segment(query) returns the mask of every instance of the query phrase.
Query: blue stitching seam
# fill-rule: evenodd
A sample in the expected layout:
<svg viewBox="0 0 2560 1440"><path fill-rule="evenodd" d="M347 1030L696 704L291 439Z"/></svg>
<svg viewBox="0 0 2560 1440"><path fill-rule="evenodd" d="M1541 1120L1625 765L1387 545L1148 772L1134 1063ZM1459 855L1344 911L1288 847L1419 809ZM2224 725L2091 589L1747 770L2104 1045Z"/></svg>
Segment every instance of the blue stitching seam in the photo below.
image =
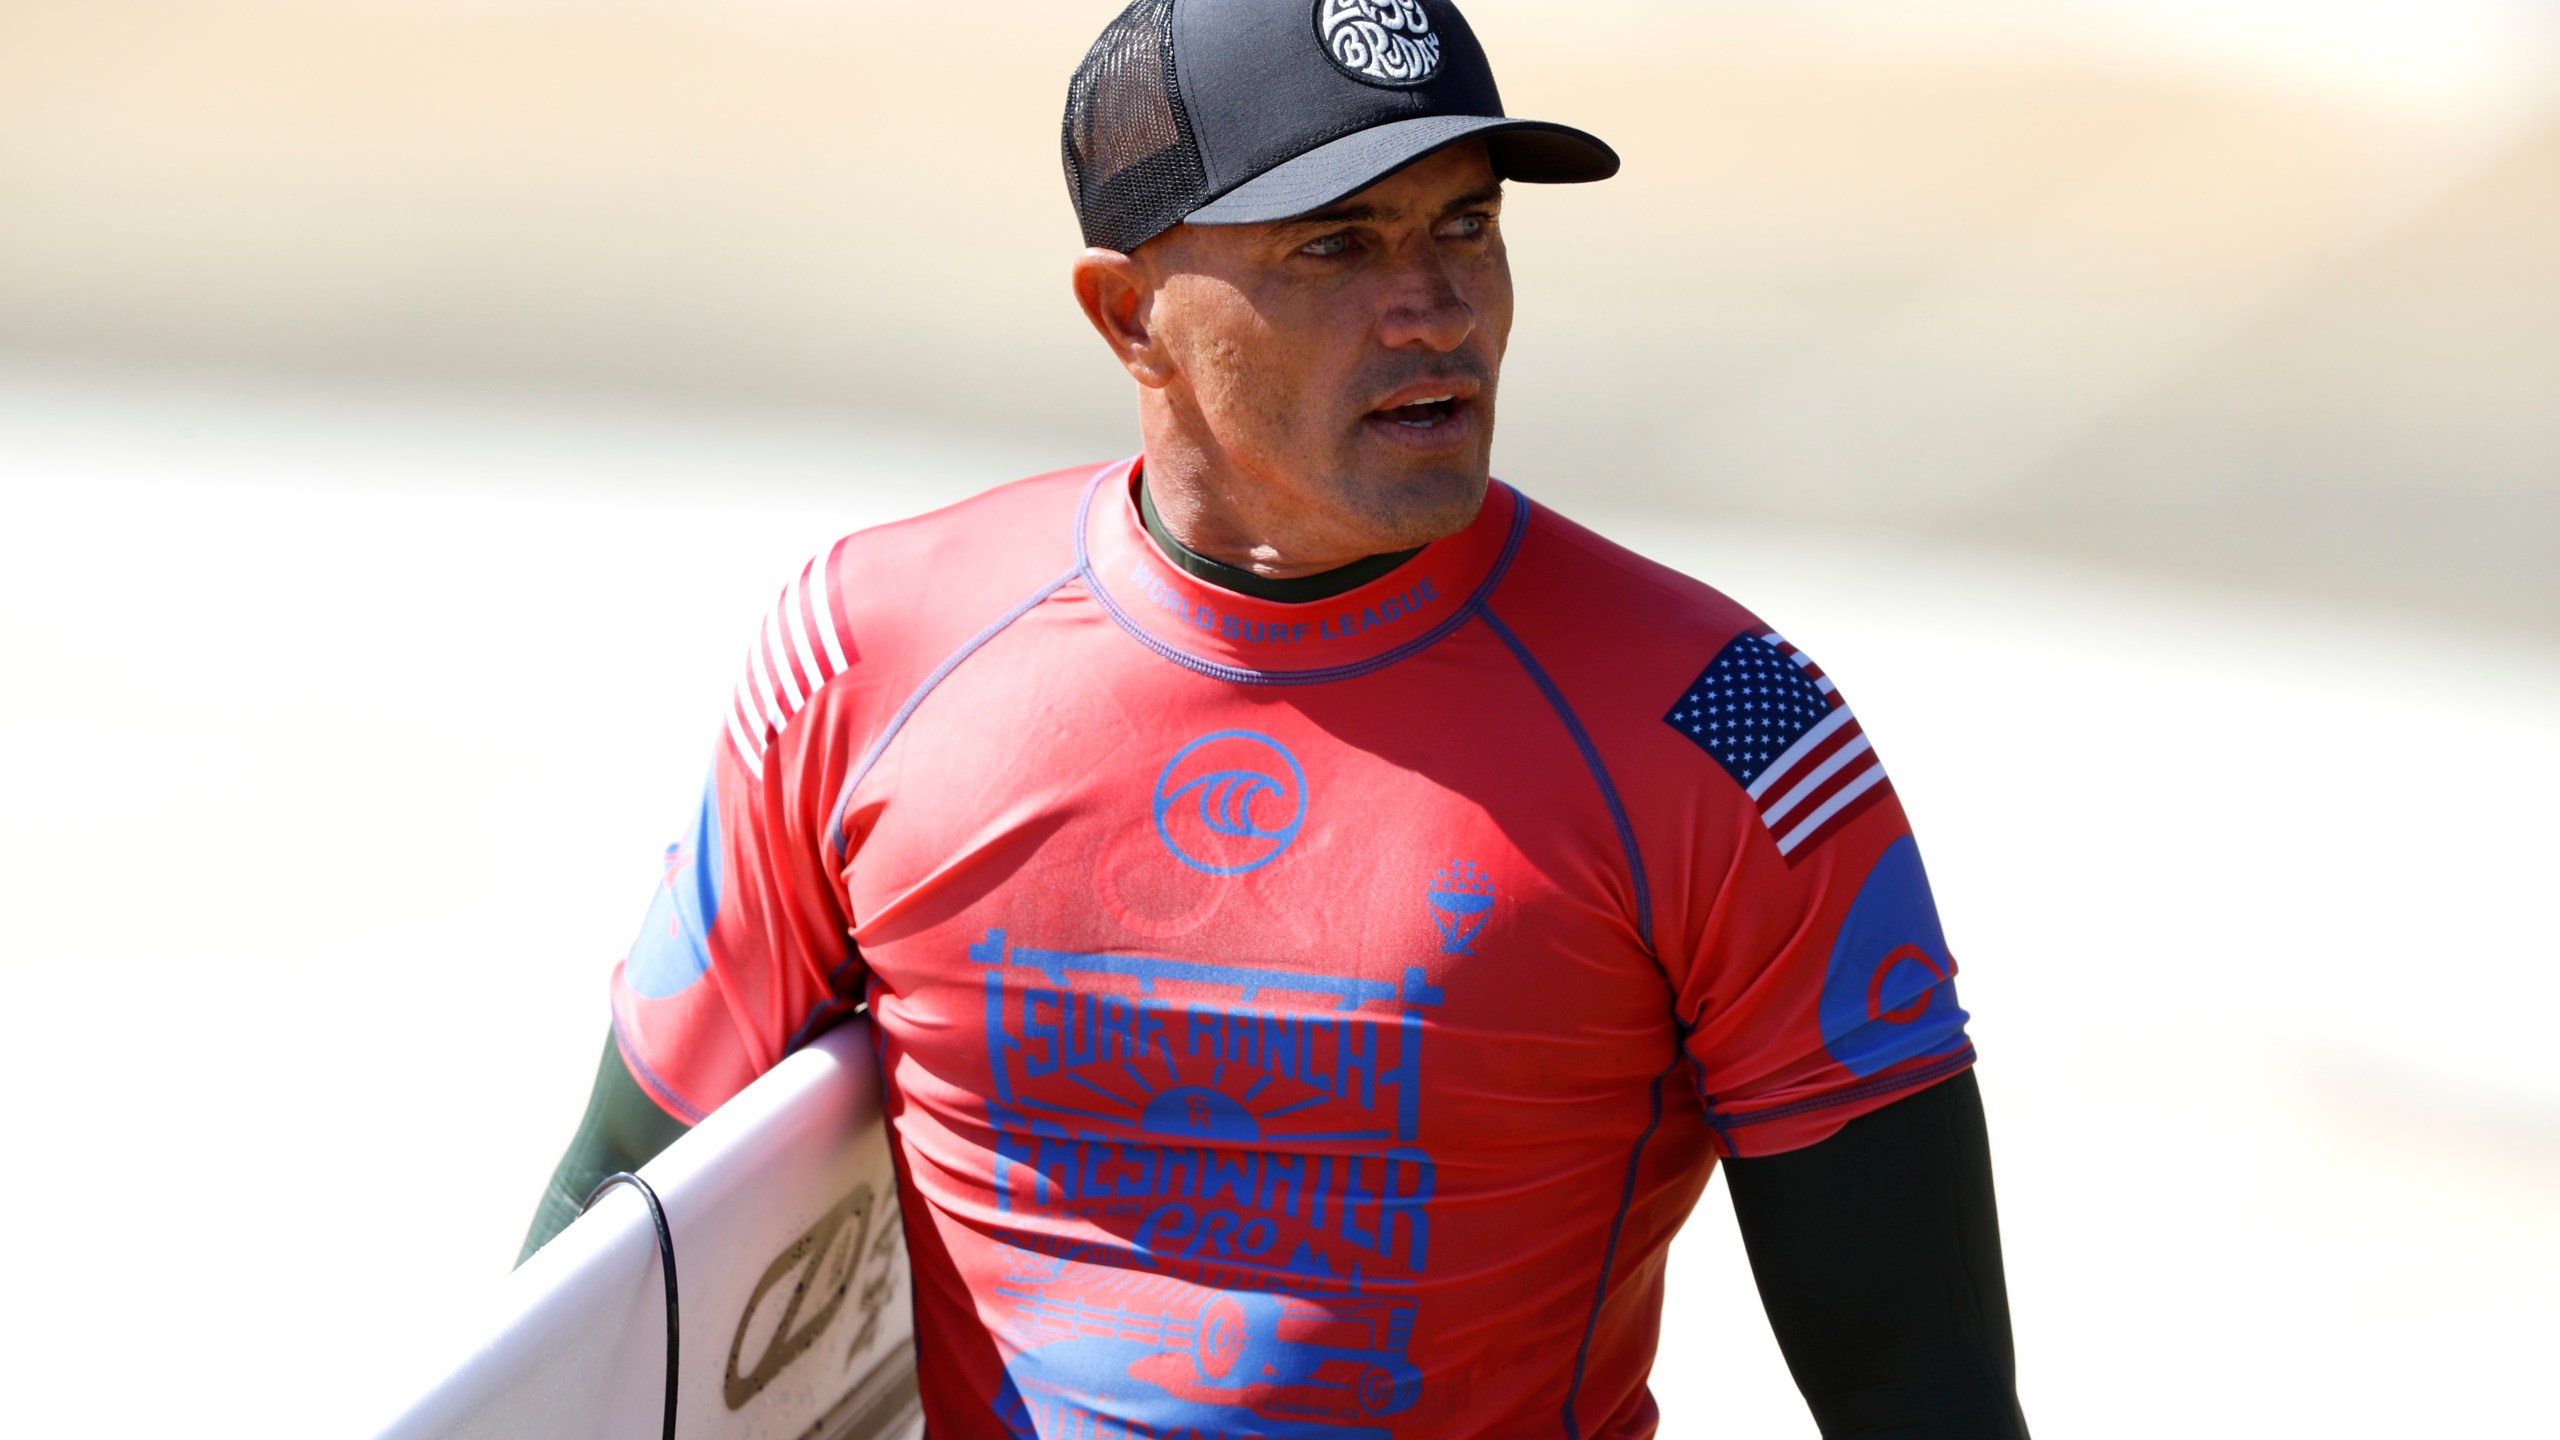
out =
<svg viewBox="0 0 2560 1440"><path fill-rule="evenodd" d="M625 1033L619 1019L615 1017L612 1022L618 1051L626 1063L654 1094L654 1098L663 1099L685 1113L678 1117L690 1125L700 1124L707 1114L655 1072L639 1054Z"/></svg>
<svg viewBox="0 0 2560 1440"><path fill-rule="evenodd" d="M810 1015L786 1042L784 1050L787 1055L801 1049L823 1029L857 1009L856 1004L841 997L831 997L813 1009Z"/></svg>
<svg viewBox="0 0 2560 1440"><path fill-rule="evenodd" d="M1514 655L1567 728L1604 798L1623 848L1632 879L1637 931L1647 953L1653 950L1650 886L1629 815L1596 747L1559 688L1536 661L1526 646L1486 605L1477 614Z"/></svg>
<svg viewBox="0 0 2560 1440"><path fill-rule="evenodd" d="M1580 1440L1581 1432L1575 1413L1589 1353L1605 1305L1623 1226L1632 1205L1640 1172L1642 1155L1661 1122L1663 1110L1663 1084L1672 1071L1666 1070L1653 1081L1650 1090L1651 1113L1649 1122L1632 1149L1627 1166L1621 1202L1611 1225L1589 1317L1575 1361L1572 1384L1561 1412L1568 1440Z"/></svg>
<svg viewBox="0 0 2560 1440"><path fill-rule="evenodd" d="M857 949L830 971L828 977L828 985L831 992L838 997L842 996L849 978L848 974L861 958Z"/></svg>
<svg viewBox="0 0 2560 1440"><path fill-rule="evenodd" d="M1567 729L1605 801L1625 854L1632 882L1639 940L1649 954L1653 948L1649 882L1628 813L1595 744L1560 690L1523 643L1486 604L1476 613L1519 662ZM1576 1409L1590 1351L1605 1304L1626 1217L1632 1207L1643 1153L1661 1123L1663 1084L1672 1072L1666 1069L1650 1086L1650 1118L1630 1155L1620 1206L1612 1222L1590 1312L1576 1358L1572 1383L1561 1414L1568 1440L1581 1440ZM1685 1051L1672 1067L1690 1063Z"/></svg>
<svg viewBox="0 0 2560 1440"><path fill-rule="evenodd" d="M1010 610L944 660L905 701L844 784L830 820L830 845L836 862L841 865L845 858L844 820L854 792L926 697L963 663L1012 624L1077 577L1081 568L1074 568L1057 577Z"/></svg>
<svg viewBox="0 0 2560 1440"><path fill-rule="evenodd" d="M1722 1146L1721 1154L1726 1157L1738 1156L1739 1152L1724 1116L1719 1113L1713 1100L1704 1089L1703 1076L1696 1063L1695 1056L1690 1055L1690 1069L1693 1091L1701 1106L1702 1116ZM1682 1036L1683 1053L1687 1054L1687 1033Z"/></svg>
<svg viewBox="0 0 2560 1440"><path fill-rule="evenodd" d="M1305 671L1260 671L1204 660L1180 650L1144 630L1117 603L1092 570L1087 536L1090 506L1101 485L1115 473L1107 470L1089 485L1077 514L1076 551L1079 571L1106 613L1132 638L1159 657L1209 678L1247 685L1278 686L1311 685L1358 678L1388 667L1441 642L1479 611L1507 571L1522 541L1530 514L1530 502L1514 490L1515 515L1501 554L1477 589L1457 611L1423 635L1366 660L1328 669ZM1127 461L1115 472L1125 477Z"/></svg>
<svg viewBox="0 0 2560 1440"><path fill-rule="evenodd" d="M1969 1041L1962 1051L1921 1068L1886 1077L1822 1096L1790 1103L1747 1115L1727 1117L1727 1123L1739 1128L1797 1116L1873 1098L1930 1082L1955 1073L1975 1063L1978 1055Z"/></svg>

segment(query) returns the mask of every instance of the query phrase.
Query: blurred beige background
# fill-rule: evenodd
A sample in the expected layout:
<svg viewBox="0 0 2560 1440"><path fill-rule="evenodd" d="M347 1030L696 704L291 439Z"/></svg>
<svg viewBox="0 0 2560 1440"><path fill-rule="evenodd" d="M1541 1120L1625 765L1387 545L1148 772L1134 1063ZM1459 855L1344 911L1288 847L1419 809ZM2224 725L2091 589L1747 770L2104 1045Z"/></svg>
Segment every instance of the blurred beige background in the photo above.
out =
<svg viewBox="0 0 2560 1440"><path fill-rule="evenodd" d="M1114 0L0 0L0 1093L15 1102L0 1195L0 1432L353 1434L458 1353L580 1108L604 1024L603 990L693 798L739 651L783 576L835 535L1133 442L1126 391L1065 294L1074 234L1054 151L1063 81ZM1497 460L1529 492L1745 599L1843 675L1923 835L1983 1052L2028 1413L2054 1436L2549 1434L2548 1348L2560 1328L2560 949L2549 918L2560 752L2560 0L1466 0L1516 111L1589 125L1628 157L1610 185L1516 192L1507 223L1523 293ZM1658 1389L1669 1439L1809 1436L1717 1194L1676 1246Z"/></svg>
<svg viewBox="0 0 2560 1440"><path fill-rule="evenodd" d="M2013 546L2560 638L2560 161L2560 8L2542 0L1476 0L1513 111L1582 122L1623 149L1625 176L1587 192L1520 195L1511 229L1525 296L1500 459L1543 493ZM898 4L875 0L0 0L0 359L251 370L870 415L1046 438L1088 455L1129 443L1123 384L1082 330L1061 279L1074 238L1054 151L1062 82L1111 0Z"/></svg>

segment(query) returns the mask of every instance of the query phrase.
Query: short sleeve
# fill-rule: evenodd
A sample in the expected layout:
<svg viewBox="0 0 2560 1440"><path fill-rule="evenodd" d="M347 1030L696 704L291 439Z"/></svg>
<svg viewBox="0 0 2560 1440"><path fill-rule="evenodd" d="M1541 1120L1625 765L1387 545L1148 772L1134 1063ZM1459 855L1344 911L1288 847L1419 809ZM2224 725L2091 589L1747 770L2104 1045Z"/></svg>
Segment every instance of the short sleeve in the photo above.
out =
<svg viewBox="0 0 2560 1440"><path fill-rule="evenodd" d="M1700 878L1700 918L1672 966L1678 1015L1699 1096L1723 1154L1761 1156L1815 1144L1857 1116L1964 1070L1975 1058L1954 981L1956 970L1916 840L1872 741L1830 677L1782 636L1757 627L1733 640L1708 665L1663 721L1714 763L1694 819L1713 830L1697 853L1730 856L1720 875Z"/></svg>
<svg viewBox="0 0 2560 1440"><path fill-rule="evenodd" d="M849 768L841 713L854 656L837 582L842 543L804 567L763 623L731 702L698 811L666 853L660 883L643 925L610 982L616 1042L635 1079L673 1116L694 1124L859 1001L863 977L827 835L835 798Z"/></svg>

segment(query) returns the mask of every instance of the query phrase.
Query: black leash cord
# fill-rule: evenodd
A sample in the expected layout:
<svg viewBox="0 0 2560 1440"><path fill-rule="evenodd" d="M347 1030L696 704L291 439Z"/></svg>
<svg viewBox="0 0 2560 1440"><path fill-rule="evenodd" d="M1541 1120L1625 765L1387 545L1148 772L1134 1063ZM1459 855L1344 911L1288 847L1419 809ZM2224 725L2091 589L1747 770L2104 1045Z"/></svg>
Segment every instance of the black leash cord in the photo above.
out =
<svg viewBox="0 0 2560 1440"><path fill-rule="evenodd" d="M662 1440L674 1440L676 1429L680 1332L677 1276L671 1231L659 1197L645 1180L630 1172L618 1172L603 1179L590 1194L581 1211L589 1210L603 1193L617 1184L628 1184L637 1191L646 1204L655 1226L664 1281L667 1346Z"/></svg>

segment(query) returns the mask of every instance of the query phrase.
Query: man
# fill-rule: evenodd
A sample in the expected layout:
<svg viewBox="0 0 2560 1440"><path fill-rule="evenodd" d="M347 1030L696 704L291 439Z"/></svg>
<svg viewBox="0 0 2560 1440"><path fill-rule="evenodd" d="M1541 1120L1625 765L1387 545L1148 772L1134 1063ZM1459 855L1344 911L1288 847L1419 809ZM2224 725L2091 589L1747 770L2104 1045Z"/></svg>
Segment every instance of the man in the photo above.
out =
<svg viewBox="0 0 2560 1440"><path fill-rule="evenodd" d="M1505 118L1477 41L1445 0L1138 0L1104 33L1070 87L1065 161L1089 245L1072 272L1085 313L1138 385L1143 455L1035 479L834 545L787 588L732 703L708 795L613 991L615 1024L592 1109L527 1244L539 1244L601 1173L638 1163L822 1027L864 1005L877 1028L914 1272L921 1386L934 1436L1646 1437L1665 1250L1721 1157L1771 1323L1830 1436L2021 1436L1986 1140L1950 958L1903 812L1851 712L1811 660L1729 599L1610 545L1488 476L1498 382L1513 306L1500 218L1502 183L1602 180L1617 157L1581 131Z"/></svg>

